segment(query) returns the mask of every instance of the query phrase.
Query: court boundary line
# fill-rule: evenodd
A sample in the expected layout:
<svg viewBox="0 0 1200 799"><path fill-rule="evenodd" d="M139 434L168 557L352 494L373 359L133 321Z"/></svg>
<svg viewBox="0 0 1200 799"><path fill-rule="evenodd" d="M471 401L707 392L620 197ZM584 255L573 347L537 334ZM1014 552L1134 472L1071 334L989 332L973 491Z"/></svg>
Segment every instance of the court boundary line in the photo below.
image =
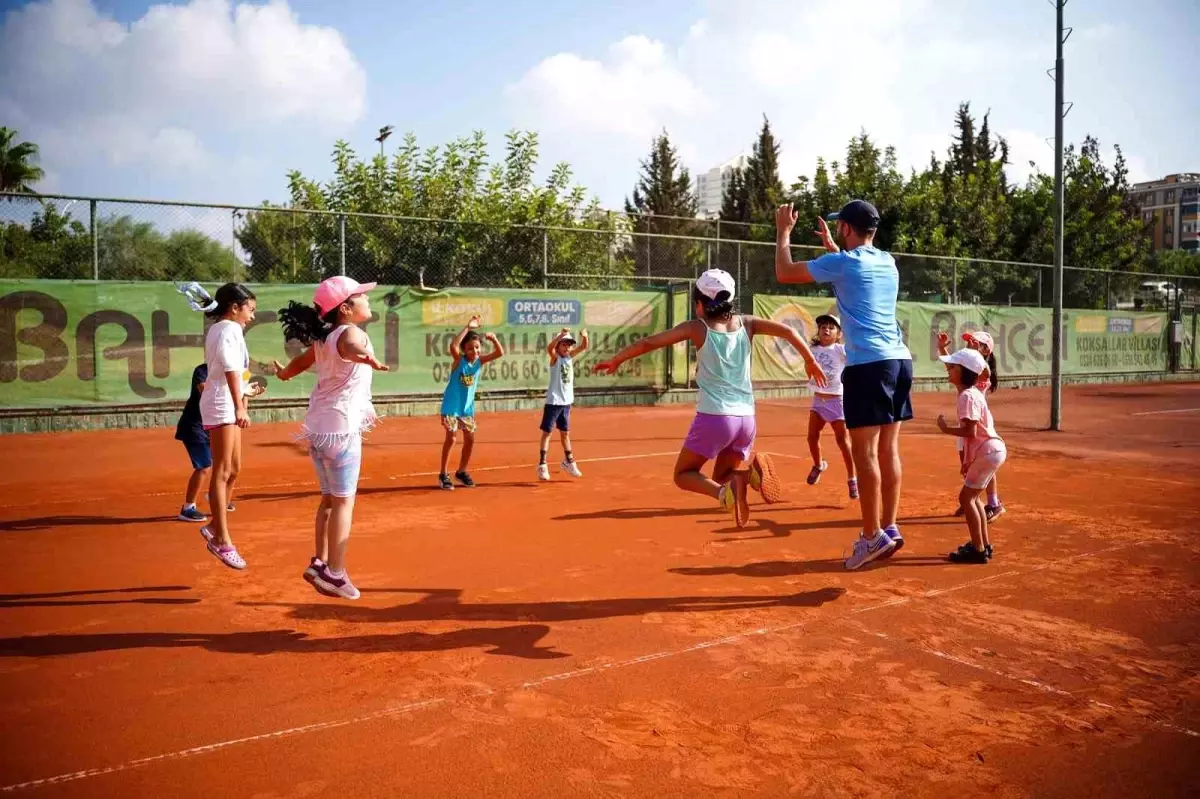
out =
<svg viewBox="0 0 1200 799"><path fill-rule="evenodd" d="M824 623L830 626L862 614L934 598L1009 577L1023 577L1077 561L1152 543L1155 539L1142 539L1057 559L1025 570L1011 570L968 581L957 585L865 606L826 618L811 618L783 625L751 629L677 649L652 653L603 664L548 675L496 688L483 687L463 698L437 697L386 708L347 718L319 722L132 759L115 765L81 770L0 787L1 794L128 771L156 763L187 758L244 744L299 735L310 732L351 726L383 718L408 714L430 707L456 702L469 701L501 693L517 691L688 654L719 646L728 645ZM1124 717L1150 722L1182 734L1195 735L1189 729L1125 713ZM1039 684L1032 687L1058 695L1076 697L1052 686ZM954 657L943 654L938 657L956 662ZM1119 709L1110 708L1119 715Z"/></svg>
<svg viewBox="0 0 1200 799"><path fill-rule="evenodd" d="M1130 415L1137 417L1144 416L1168 414L1187 413L1200 411L1200 407L1195 408L1177 409L1172 409L1149 411L1134 413Z"/></svg>

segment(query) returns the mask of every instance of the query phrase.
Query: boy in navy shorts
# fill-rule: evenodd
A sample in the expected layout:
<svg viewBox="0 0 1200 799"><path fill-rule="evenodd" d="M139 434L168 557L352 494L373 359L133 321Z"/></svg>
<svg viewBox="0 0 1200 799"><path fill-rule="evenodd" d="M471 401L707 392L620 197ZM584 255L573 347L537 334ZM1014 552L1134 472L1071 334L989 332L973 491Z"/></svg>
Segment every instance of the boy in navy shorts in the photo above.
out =
<svg viewBox="0 0 1200 799"><path fill-rule="evenodd" d="M186 448L193 470L186 489L185 502L177 518L182 521L203 522L207 520L207 516L197 508L196 501L202 483L211 470L212 462L209 434L203 427L199 405L202 392L208 376L208 366L203 363L194 369L191 381L191 390L186 404L178 422L175 436Z"/></svg>

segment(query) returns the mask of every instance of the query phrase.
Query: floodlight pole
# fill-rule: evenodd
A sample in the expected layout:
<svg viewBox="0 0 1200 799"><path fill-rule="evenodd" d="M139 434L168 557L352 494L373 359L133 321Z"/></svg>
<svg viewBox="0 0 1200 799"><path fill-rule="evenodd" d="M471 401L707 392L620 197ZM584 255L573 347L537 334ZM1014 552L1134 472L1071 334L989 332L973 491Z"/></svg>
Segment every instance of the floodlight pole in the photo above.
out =
<svg viewBox="0 0 1200 799"><path fill-rule="evenodd" d="M1063 324L1063 299L1064 253L1063 237L1064 219L1063 153L1064 147L1064 69L1063 52L1064 38L1063 11L1067 0L1054 0L1057 19L1056 34L1055 91L1055 179L1054 248L1052 302L1052 334L1050 418L1050 430L1061 431Z"/></svg>

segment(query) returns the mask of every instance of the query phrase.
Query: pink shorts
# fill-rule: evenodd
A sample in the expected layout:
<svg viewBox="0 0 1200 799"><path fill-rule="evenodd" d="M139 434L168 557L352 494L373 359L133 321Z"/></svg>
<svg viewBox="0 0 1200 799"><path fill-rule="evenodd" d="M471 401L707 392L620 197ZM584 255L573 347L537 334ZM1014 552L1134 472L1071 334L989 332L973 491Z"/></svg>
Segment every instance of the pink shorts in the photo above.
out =
<svg viewBox="0 0 1200 799"><path fill-rule="evenodd" d="M814 395L811 411L819 416L824 421L828 423L845 420L842 396L830 396L826 397Z"/></svg>
<svg viewBox="0 0 1200 799"><path fill-rule="evenodd" d="M206 431L210 431L221 427L234 425L237 423L221 423L223 424L209 425L203 425L203 429Z"/></svg>
<svg viewBox="0 0 1200 799"><path fill-rule="evenodd" d="M744 460L748 458L753 447L756 433L756 421L754 416L730 416L707 414L697 412L683 446L687 449L710 460L714 459L724 452L735 453Z"/></svg>
<svg viewBox="0 0 1200 799"><path fill-rule="evenodd" d="M980 490L984 489L1005 461L1007 454L1005 444L999 440L991 440L981 446L971 462L967 466L964 475L964 485L968 488Z"/></svg>

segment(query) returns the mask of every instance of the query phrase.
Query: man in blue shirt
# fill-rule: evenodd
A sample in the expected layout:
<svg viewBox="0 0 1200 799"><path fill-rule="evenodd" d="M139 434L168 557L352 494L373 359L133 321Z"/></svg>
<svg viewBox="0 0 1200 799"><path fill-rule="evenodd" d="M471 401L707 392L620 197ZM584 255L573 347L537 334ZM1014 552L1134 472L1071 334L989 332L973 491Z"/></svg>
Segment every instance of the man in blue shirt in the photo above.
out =
<svg viewBox="0 0 1200 799"><path fill-rule="evenodd" d="M844 334L847 363L842 375L846 424L850 432L852 453L860 483L863 530L845 564L848 569L858 568L878 558L887 558L904 545L897 523L902 472L899 448L900 423L913 418L911 403L912 361L896 317L898 273L893 256L872 246L880 217L872 204L854 199L830 217L846 250L840 252L823 219L818 219L819 233L828 253L809 262L791 262L790 236L798 217L790 203L777 209L776 276L781 283L829 283L833 287Z"/></svg>

